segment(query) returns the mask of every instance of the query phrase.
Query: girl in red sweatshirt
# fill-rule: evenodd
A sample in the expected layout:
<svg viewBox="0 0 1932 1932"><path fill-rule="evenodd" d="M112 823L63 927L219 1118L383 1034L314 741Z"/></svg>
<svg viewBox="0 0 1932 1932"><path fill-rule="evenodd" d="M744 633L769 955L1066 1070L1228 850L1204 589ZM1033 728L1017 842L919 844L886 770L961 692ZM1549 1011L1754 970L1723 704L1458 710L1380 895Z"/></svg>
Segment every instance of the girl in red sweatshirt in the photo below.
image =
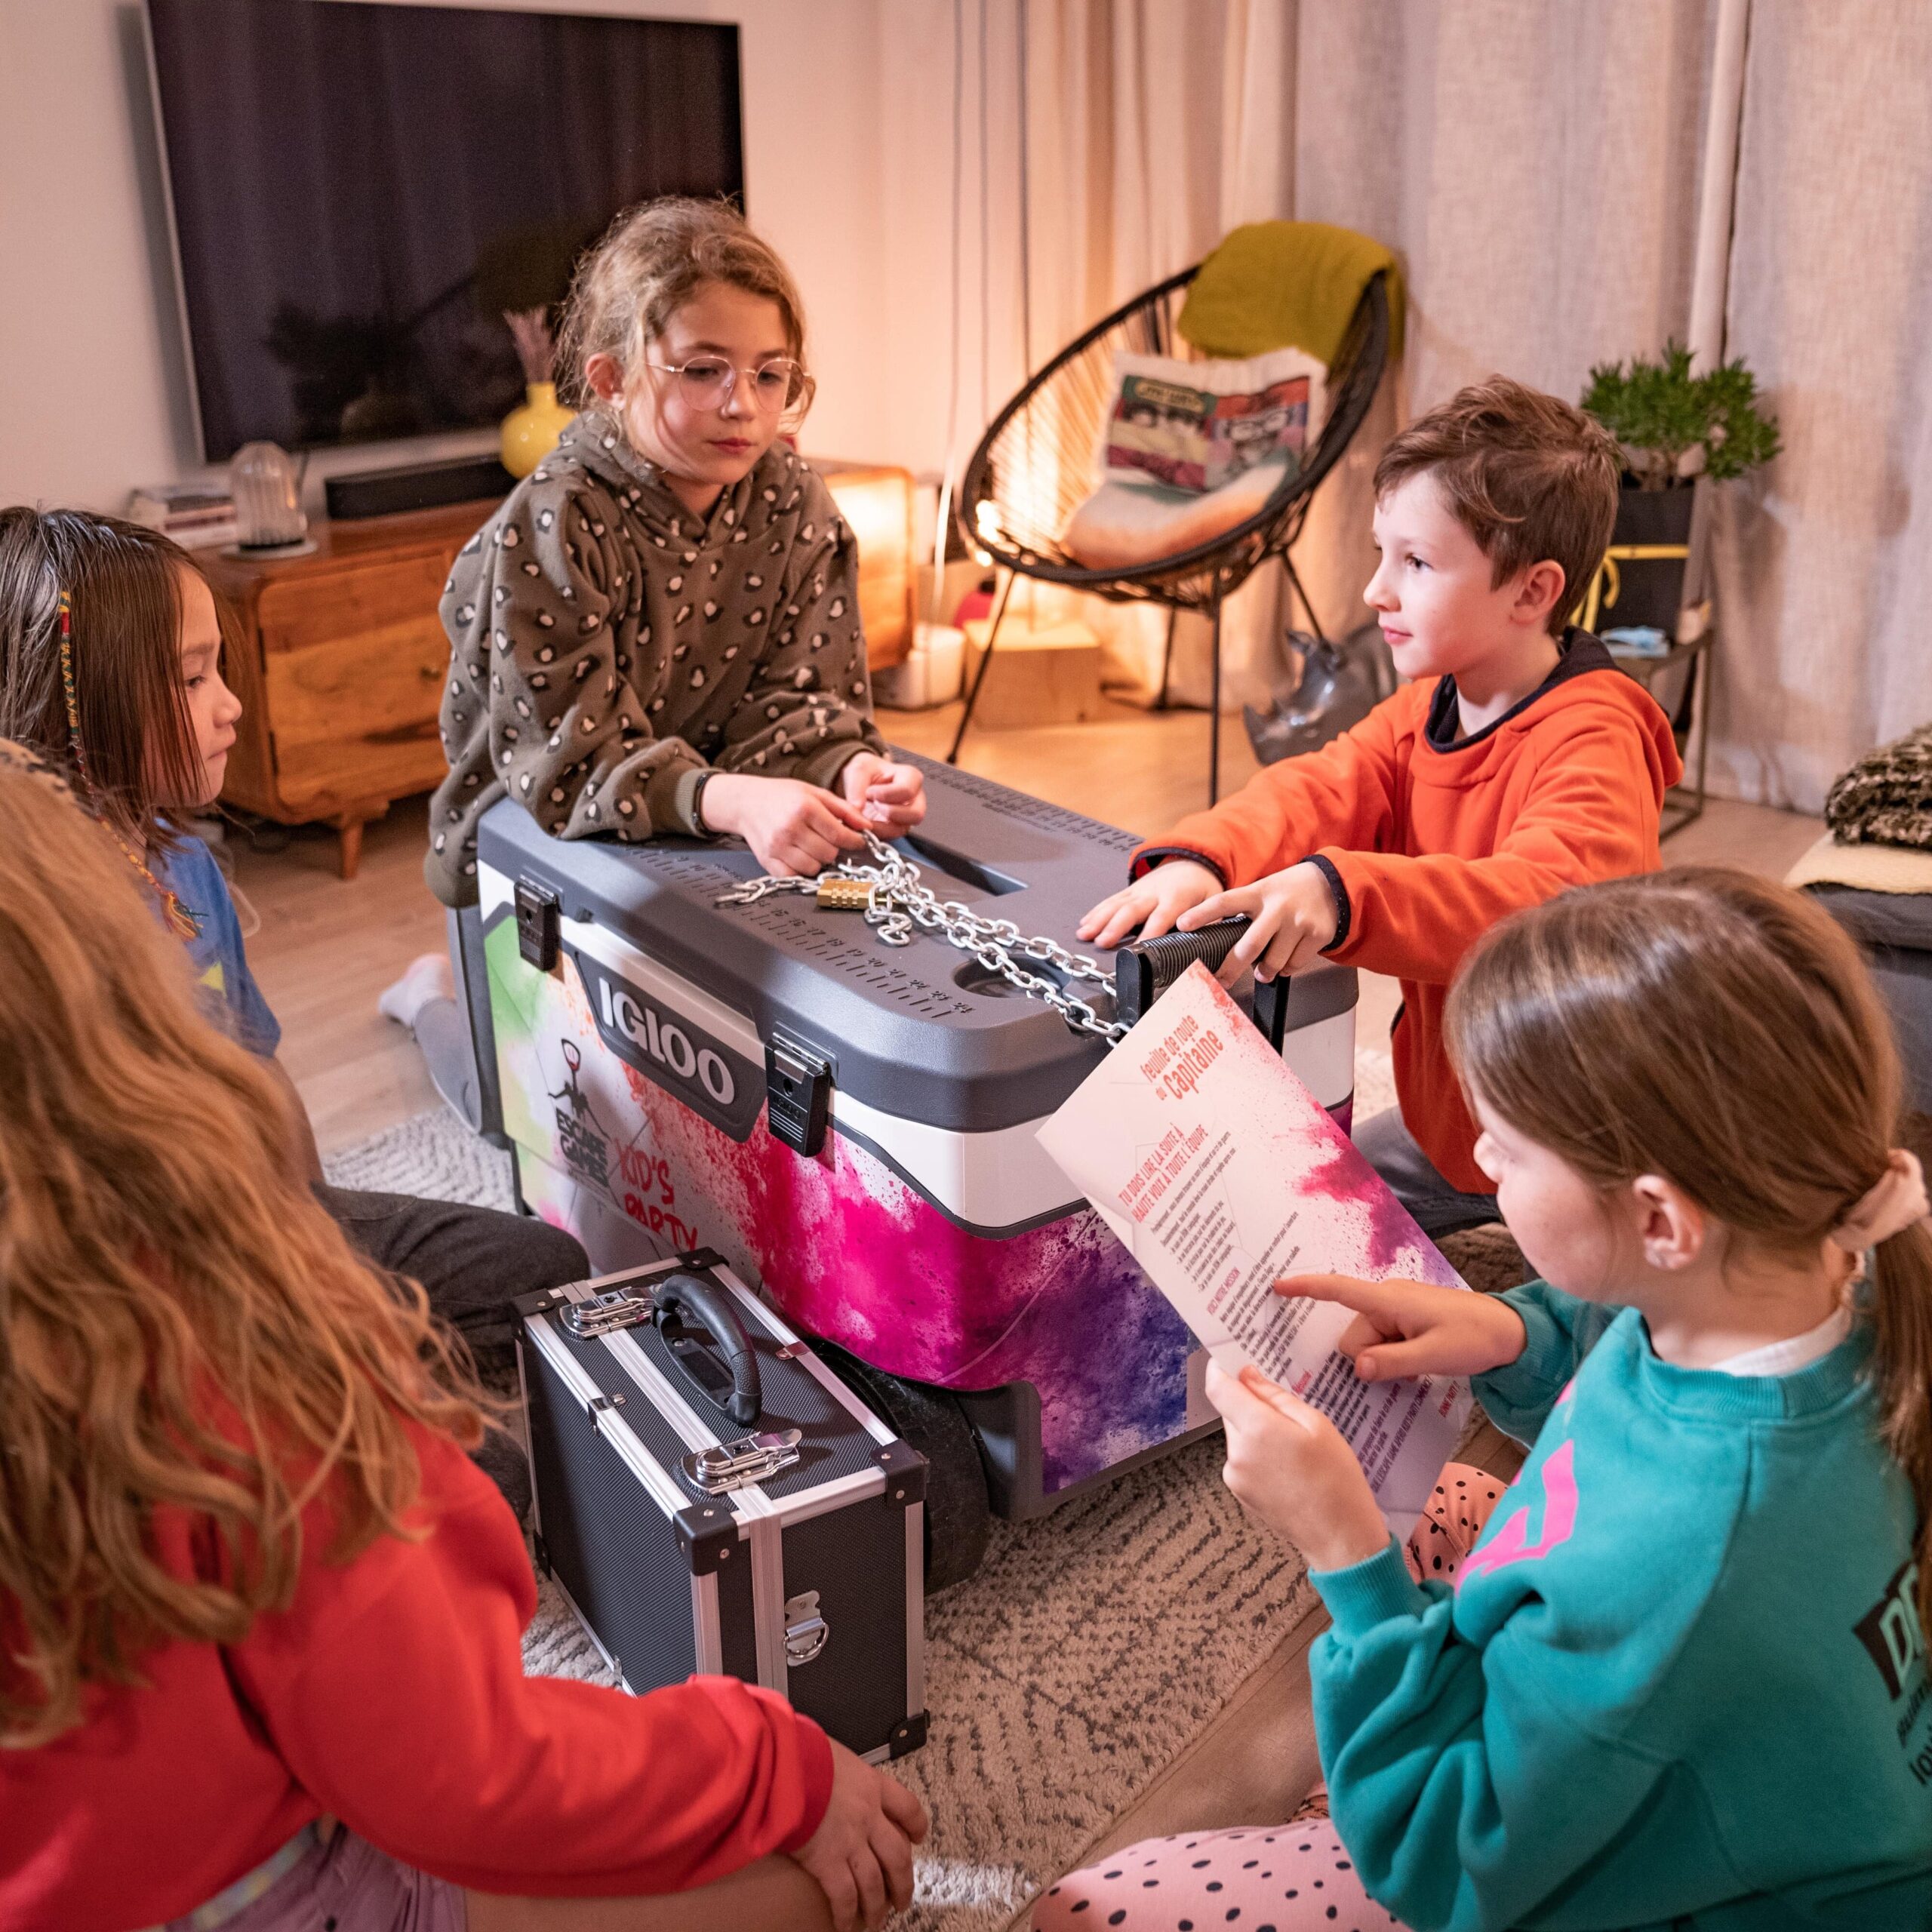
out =
<svg viewBox="0 0 1932 1932"><path fill-rule="evenodd" d="M0 748L0 1923L15 1932L125 1932L137 1926L240 1932L483 1932L875 1924L910 1896L910 1847L925 1831L918 1801L769 1694L728 1678L701 1678L643 1697L523 1675L518 1638L535 1604L535 1583L512 1513L463 1452L481 1438L487 1408L416 1291L401 1299L361 1261L288 1167L281 1098L257 1062L198 1017L185 961L113 845L26 753Z"/></svg>

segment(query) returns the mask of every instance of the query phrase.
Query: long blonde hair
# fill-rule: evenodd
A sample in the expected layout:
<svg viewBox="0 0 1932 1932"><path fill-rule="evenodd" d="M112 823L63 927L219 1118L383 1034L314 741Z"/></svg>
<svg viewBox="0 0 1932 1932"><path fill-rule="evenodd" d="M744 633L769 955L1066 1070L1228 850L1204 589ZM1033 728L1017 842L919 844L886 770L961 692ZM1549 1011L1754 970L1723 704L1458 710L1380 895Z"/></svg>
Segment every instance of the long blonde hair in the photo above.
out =
<svg viewBox="0 0 1932 1932"><path fill-rule="evenodd" d="M1689 868L1577 890L1499 924L1472 952L1447 1002L1447 1045L1462 1076L1503 1119L1604 1189L1655 1172L1673 1182L1716 1219L1767 1252L1813 1256L1881 1178L1906 1132L1901 1067L1885 1010L1855 946L1825 911L1802 895L1733 870ZM1919 1506L1919 1612L1932 1629L1932 1238L1921 1220L1877 1246L1872 1295L1876 1378L1885 1443L1910 1479Z"/></svg>
<svg viewBox="0 0 1932 1932"><path fill-rule="evenodd" d="M285 1103L262 1066L199 1017L183 947L168 935L107 834L9 746L0 754L0 1746L38 1746L78 1723L88 1683L138 1684L143 1654L168 1640L234 1643L259 1611L289 1604L303 1556L302 1512L327 1489L333 1532L325 1558L345 1562L382 1534L420 1535L404 1518L419 1495L420 1466L405 1425L416 1423L473 1446L483 1426L474 1389L414 1285L386 1282L363 1263L289 1169ZM218 1574L180 1574L158 1557L154 1518L164 1510L189 1514L224 1552Z"/></svg>

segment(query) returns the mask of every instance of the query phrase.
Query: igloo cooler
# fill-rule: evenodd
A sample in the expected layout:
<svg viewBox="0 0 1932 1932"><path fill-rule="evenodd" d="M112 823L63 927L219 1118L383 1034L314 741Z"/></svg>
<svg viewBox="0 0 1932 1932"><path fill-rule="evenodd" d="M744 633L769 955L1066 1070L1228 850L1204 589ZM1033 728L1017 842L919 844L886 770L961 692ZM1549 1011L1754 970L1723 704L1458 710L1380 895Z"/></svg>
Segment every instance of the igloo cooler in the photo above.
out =
<svg viewBox="0 0 1932 1932"><path fill-rule="evenodd" d="M580 1238L600 1272L712 1247L795 1326L893 1378L955 1392L977 1438L994 1509L1011 1518L1039 1515L1081 1488L1212 1426L1196 1349L1186 1327L1035 1140L1036 1131L1110 1048L935 935L888 948L857 913L789 894L724 907L718 898L761 871L745 849L669 838L643 847L554 838L507 801L485 816L478 836L481 909L505 1123L523 1204ZM931 800L927 819L900 844L940 895L1074 948L1079 917L1124 881L1133 835L948 767L921 759ZM1346 1125L1352 1093L1355 974L1325 968L1291 983L1282 1050L1293 1069Z"/></svg>

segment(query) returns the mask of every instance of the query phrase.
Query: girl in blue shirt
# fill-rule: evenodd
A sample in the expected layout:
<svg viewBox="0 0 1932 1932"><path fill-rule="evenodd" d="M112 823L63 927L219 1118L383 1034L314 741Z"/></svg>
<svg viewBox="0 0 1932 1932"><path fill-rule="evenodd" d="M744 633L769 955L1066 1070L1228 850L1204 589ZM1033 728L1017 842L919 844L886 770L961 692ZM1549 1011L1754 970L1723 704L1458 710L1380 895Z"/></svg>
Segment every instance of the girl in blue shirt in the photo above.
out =
<svg viewBox="0 0 1932 1932"><path fill-rule="evenodd" d="M515 1297L587 1276L585 1253L573 1237L540 1221L476 1207L328 1185L305 1108L277 1056L281 1029L251 973L228 885L208 848L180 822L216 805L242 708L222 677L223 620L212 591L187 552L153 530L82 511L0 509L0 736L36 751L64 772L78 798L112 832L165 920L189 950L211 1015L261 1060L283 1091L289 1123L288 1156L356 1247L380 1269L420 1281L435 1310L495 1367L508 1357ZM528 1501L528 1478L520 1449L494 1436L478 1457L520 1512Z"/></svg>
<svg viewBox="0 0 1932 1932"><path fill-rule="evenodd" d="M1932 1922L1932 1690L1925 1657L1932 1458L1932 1240L1919 1162L1903 1149L1901 1072L1885 1015L1854 946L1822 910L1798 895L1734 872L1681 870L1577 891L1498 926L1472 956L1448 1003L1449 1041L1483 1132L1476 1152L1538 1282L1502 1295L1324 1277L1279 1285L1358 1312L1342 1345L1364 1378L1467 1373L1492 1419L1532 1447L1457 1569L1404 1561L1347 1445L1321 1416L1251 1369L1208 1382L1227 1423L1229 1486L1255 1515L1301 1546L1334 1623L1310 1652L1315 1724L1333 1818L1145 1843L1063 1881L1035 1909L1039 1932L1103 1926L1140 1932L1562 1928L1567 1932L1766 1932L1773 1927L1920 1932Z"/></svg>

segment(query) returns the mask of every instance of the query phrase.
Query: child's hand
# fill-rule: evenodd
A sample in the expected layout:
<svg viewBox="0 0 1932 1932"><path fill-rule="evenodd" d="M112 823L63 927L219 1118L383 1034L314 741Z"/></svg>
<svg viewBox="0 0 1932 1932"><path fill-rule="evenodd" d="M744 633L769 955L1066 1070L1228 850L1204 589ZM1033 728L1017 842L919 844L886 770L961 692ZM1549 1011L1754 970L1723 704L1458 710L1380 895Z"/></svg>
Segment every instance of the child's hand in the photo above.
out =
<svg viewBox="0 0 1932 1932"><path fill-rule="evenodd" d="M915 765L890 761L869 752L860 752L851 758L841 771L837 781L839 795L859 809L865 819L882 837L889 838L921 821L927 809L922 773Z"/></svg>
<svg viewBox="0 0 1932 1932"><path fill-rule="evenodd" d="M894 1779L870 1765L845 1746L832 1740L833 1786L826 1812L811 1838L793 1856L826 1894L837 1932L856 1932L858 1927L878 1927L892 1910L902 1910L910 1904L914 1886L911 1846L924 1841L929 1827L925 1813L918 1798Z"/></svg>
<svg viewBox="0 0 1932 1932"><path fill-rule="evenodd" d="M1390 1533L1355 1454L1333 1425L1318 1411L1249 1364L1235 1378L1211 1361L1206 1371L1205 1393L1223 1417L1227 1443L1223 1480L1238 1500L1257 1518L1300 1549L1312 1568L1325 1571L1346 1567L1377 1555L1388 1543Z"/></svg>
<svg viewBox="0 0 1932 1932"><path fill-rule="evenodd" d="M1186 858L1167 859L1128 887L1100 903L1084 916L1077 930L1078 937L1103 949L1117 947L1139 929L1140 937L1151 939L1171 931L1186 911L1221 892L1220 877L1207 866Z"/></svg>
<svg viewBox="0 0 1932 1932"><path fill-rule="evenodd" d="M1219 973L1223 984L1232 986L1251 967L1262 981L1307 970L1320 963L1319 954L1335 939L1339 918L1327 875L1315 864L1305 861L1247 885L1221 892L1196 904L1177 921L1179 930L1188 931L1239 914L1249 917L1251 925L1229 951Z"/></svg>
<svg viewBox="0 0 1932 1932"><path fill-rule="evenodd" d="M855 807L829 791L798 780L737 774L721 774L708 780L700 804L705 826L712 831L742 836L766 872L780 876L811 876L865 843L866 820Z"/></svg>
<svg viewBox="0 0 1932 1932"><path fill-rule="evenodd" d="M1350 1358L1361 1380L1371 1382L1433 1374L1467 1375L1482 1373L1515 1361L1527 1343L1524 1321L1507 1303L1486 1294L1404 1281L1370 1281L1331 1274L1289 1278L1275 1283L1277 1294L1335 1303L1355 1311L1355 1318L1337 1342L1338 1351Z"/></svg>

